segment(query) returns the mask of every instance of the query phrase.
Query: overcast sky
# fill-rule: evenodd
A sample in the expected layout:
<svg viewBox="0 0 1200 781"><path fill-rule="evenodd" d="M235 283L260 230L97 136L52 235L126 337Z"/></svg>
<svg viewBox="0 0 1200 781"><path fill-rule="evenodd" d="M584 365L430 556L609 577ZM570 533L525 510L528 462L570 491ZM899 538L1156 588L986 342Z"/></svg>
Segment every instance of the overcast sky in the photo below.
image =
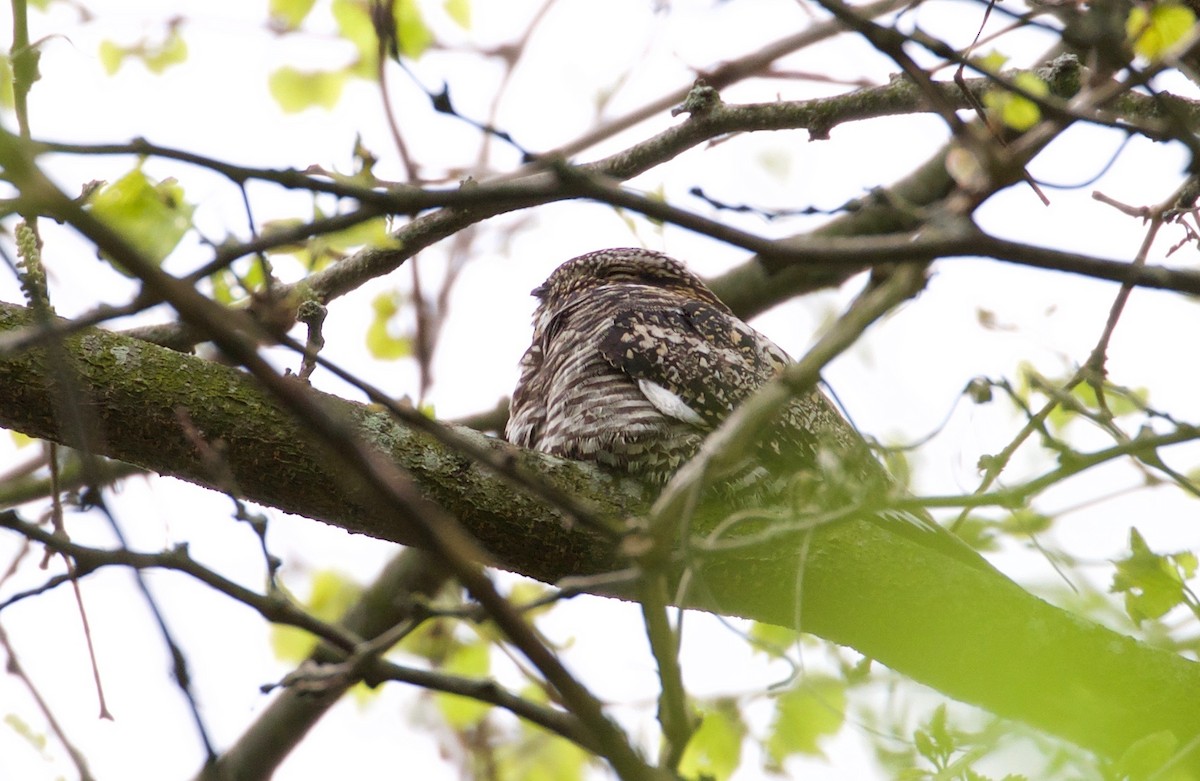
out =
<svg viewBox="0 0 1200 781"><path fill-rule="evenodd" d="M267 74L280 65L335 68L352 55L320 2L304 34L279 38L267 31L261 3L175 2L189 50L187 63L155 76L134 61L110 78L96 56L101 41L160 40L168 14L161 2L91 2L96 21L83 22L61 3L31 18L35 39L48 35L30 108L35 137L64 141L119 142L138 137L251 165L349 169L355 134L380 157L379 176L402 179L375 85L353 82L335 111L282 115L267 90ZM1116 286L977 260L939 262L926 294L883 323L826 374L857 425L883 439L914 440L950 419L945 431L921 456L921 486L934 493L973 489L976 459L1006 442L1020 425L1003 406L953 408L961 388L974 375L1013 376L1022 360L1060 377L1085 358L1099 334ZM612 94L602 116L618 116L692 80L693 70L751 50L809 24L808 8L793 2L673 2L665 15L643 0L564 0L544 19L506 93L495 121L529 150L552 149L595 127L598 96ZM99 722L73 596L65 588L4 612L3 623L25 666L102 779L182 778L195 770L202 756L168 672L163 647L125 573L107 572L88 579L83 590L115 723ZM700 274L713 275L744 259L745 252L593 204L559 204L495 219L483 227L452 299L429 399L444 418L491 408L516 382L516 361L529 340L530 290L566 258L601 247L644 244L684 259ZM697 185L731 203L829 210L907 173L947 138L939 120L917 116L838 127L829 141L809 142L804 132L756 134L695 150L630 184L666 193L677 205L705 211L686 191ZM1160 202L1176 187L1187 159L1180 148L1134 141L1103 179L1079 190L1049 190L1050 208L1021 185L997 196L978 216L983 226L1009 236L1118 259L1134 257L1142 226L1090 198L1092 188L1136 205ZM228 745L267 702L257 687L284 675L257 617L180 578L155 575L152 582L193 667L205 714L219 746ZM367 704L344 701L287 762L279 779L415 777L456 779L452 748L413 725L414 691L392 684ZM136 480L117 491L112 506L137 547L153 550L187 540L195 557L252 586L262 587L262 561L249 530L230 519L229 500L167 479ZM570 663L645 738L653 734L654 672L635 610L602 600L579 600L559 608L544 624L551 638L571 644ZM1199 371L1180 343L1198 331L1196 307L1172 295L1138 292L1112 342L1110 376L1116 383L1153 388L1152 403L1185 419L1200 420ZM1065 546L1096 563L1096 580L1105 584L1133 520L1154 545L1200 546L1194 508L1167 490L1112 500L1096 512L1073 514L1055 531ZM286 581L303 595L310 571L335 567L366 582L395 548L272 512L271 548L287 562ZM711 619L690 619L685 669L698 694L762 691L787 675L778 666L750 665L741 639ZM332 304L326 354L397 396L418 393L414 364L370 361L362 340L374 294L410 283L405 268ZM394 67L389 76L405 138L431 174L475 164L480 136L461 122L431 113L423 95ZM44 225L54 305L68 317L101 300L123 303L134 289L66 230ZM431 89L447 81L460 112L486 118L501 72L497 62L449 51L428 53L412 70ZM239 193L231 184L197 169L150 161L148 173L178 177L208 239L249 235ZM1121 141L1115 133L1079 127L1051 147L1031 169L1038 179L1062 183L1085 182ZM852 284L768 312L755 325L797 356L857 287ZM537 3L475 3L472 31L457 30L430 6L430 19L447 45L489 47L518 40ZM882 83L894 69L853 39L840 38L785 61L786 69ZM0 780L74 776L56 744L40 756L10 729L0 729ZM965 46L981 16L977 5L930 3L919 13L923 28ZM784 78L739 86L722 95L728 101L794 99L843 91L841 85ZM828 748L833 762L788 766L809 779L863 778L855 727ZM67 191L127 172L130 159L57 158L52 169ZM1117 468L1065 486L1044 500L1049 511L1137 483L1131 470ZM309 214L310 197L256 186L250 191L257 221ZM765 235L784 236L820 225L820 215L769 222L753 216L715 215ZM31 719L34 732L46 731L18 682L0 676L0 709ZM592 160L680 121L665 113L580 156ZM1017 552L997 560L1010 571L1050 586L1058 583L1040 558ZM193 236L168 260L168 268L181 273L207 260L206 250ZM1046 46L1048 39L1029 34L1004 43L1018 65ZM71 518L71 535L82 541L109 542L98 518ZM436 281L448 251L440 245L422 254L419 268ZM13 587L29 587L45 577L29 560ZM515 153L498 148L490 163L501 171L516 165ZM0 298L22 300L12 276L0 275ZM358 398L318 370L314 385ZM0 535L0 562L13 556L18 541ZM1150 260L1160 262L1179 235L1169 232ZM999 328L978 328L979 310L994 312ZM279 260L279 274L294 279L299 270ZM5 462L26 457L3 443ZM819 671L823 657L814 651L805 663ZM740 779L758 776L752 761Z"/></svg>

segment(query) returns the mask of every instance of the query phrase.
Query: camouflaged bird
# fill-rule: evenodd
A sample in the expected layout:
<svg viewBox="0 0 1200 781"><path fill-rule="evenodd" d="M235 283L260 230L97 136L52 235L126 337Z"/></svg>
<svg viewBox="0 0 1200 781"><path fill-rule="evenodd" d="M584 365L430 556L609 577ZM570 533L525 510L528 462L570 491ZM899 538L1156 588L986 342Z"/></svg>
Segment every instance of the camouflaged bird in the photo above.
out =
<svg viewBox="0 0 1200 781"><path fill-rule="evenodd" d="M597 462L655 484L663 484L699 449L702 439L758 388L776 376L791 359L775 344L735 316L700 279L667 255L643 249L612 249L590 253L564 263L532 294L541 301L535 314L533 342L521 361L521 376L514 394L506 435L510 442L564 458ZM822 392L816 389L791 404L760 449L765 459L787 458L798 468L812 462L821 441L842 448L852 447L858 438Z"/></svg>
<svg viewBox="0 0 1200 781"><path fill-rule="evenodd" d="M792 360L778 346L734 315L701 280L674 259L654 251L624 247L594 252L564 262L532 293L539 301L534 317L533 341L521 360L519 381L514 393L505 437L512 443L568 459L596 462L660 487L698 451L704 438L756 390L772 379ZM737 482L757 481L760 495L774 493L800 475L813 484L818 465L841 464L840 482L859 492L891 488L891 481L864 441L819 389L793 400L763 436L754 462L741 471ZM982 558L923 514L885 512L875 520L902 521L894 530L923 539L936 534L935 547L977 565Z"/></svg>

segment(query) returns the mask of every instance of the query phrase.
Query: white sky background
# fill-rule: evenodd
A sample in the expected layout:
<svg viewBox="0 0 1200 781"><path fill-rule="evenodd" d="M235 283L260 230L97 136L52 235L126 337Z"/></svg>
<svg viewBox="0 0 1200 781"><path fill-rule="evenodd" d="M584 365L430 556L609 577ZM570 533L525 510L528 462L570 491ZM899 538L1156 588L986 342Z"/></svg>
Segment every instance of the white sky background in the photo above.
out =
<svg viewBox="0 0 1200 781"><path fill-rule="evenodd" d="M79 25L66 7L32 16L33 36L66 31L46 44L30 113L36 138L117 143L136 136L248 165L347 168L355 132L381 159L378 175L401 179L374 85L351 83L337 110L282 117L267 91L266 75L278 65L338 66L353 53L333 36L327 10L315 10L307 34L280 41L265 29L265 3L112 1L90 3L96 22ZM1059 377L1085 358L1099 334L1116 286L981 261L955 259L938 263L930 288L829 369L826 375L859 426L883 439L913 440L938 426L973 375L1012 376L1021 360ZM564 0L548 16L513 79L496 122L534 152L561 145L595 126L595 97L628 70L604 116L616 117L692 80L692 71L753 50L808 24L809 9L793 2L673 2L670 15L654 15L651 2ZM195 771L202 757L181 697L169 680L161 641L126 574L113 571L86 580L83 590L115 723L100 722L73 598L66 588L10 609L1 619L24 664L100 779L183 778ZM489 222L459 283L441 344L431 400L444 418L490 408L512 389L533 305L527 293L563 260L595 248L644 243L684 259L699 273L712 276L745 258L742 252L672 228L661 231L638 218L636 235L609 207L559 203ZM947 136L939 120L921 116L837 127L829 141L809 143L804 132L758 134L690 152L632 184L652 190L661 183L674 203L704 212L685 192L695 184L727 202L782 208L833 207L907 173ZM155 575L150 581L190 662L208 726L220 748L230 744L267 701L256 688L288 671L272 657L260 619L182 578ZM302 744L277 778L458 777L426 730L412 726L413 690L392 683L365 708L345 701ZM261 557L249 530L229 519L229 500L168 480L133 480L111 502L135 547L152 550L187 540L195 558L252 587L262 587ZM555 640L573 640L568 663L606 698L646 736L653 734L654 672L635 610L602 600L577 600L558 609L542 626ZM1186 420L1200 420L1192 339L1200 322L1196 308L1172 295L1137 292L1113 340L1109 370L1114 382L1152 389L1151 403ZM1142 226L1089 198L1090 189L1048 192L1053 205L1046 209L1026 187L1014 187L980 212L983 227L1021 232L1010 237L1121 259L1134 257ZM1095 582L1106 584L1132 523L1160 550L1200 546L1195 506L1164 488L1067 516L1052 538L1096 563ZM1002 403L980 409L962 403L942 436L919 457L923 490L954 493L975 487L975 459L1002 446L1019 427ZM271 548L288 563L287 581L302 590L307 571L334 566L367 581L395 548L272 512ZM685 672L698 694L760 691L787 673L749 664L743 642L711 620L689 617ZM362 341L374 292L409 283L405 269L331 304L326 355L397 396L417 393L412 363L372 363ZM44 227L56 309L68 317L104 299L123 303L133 288L65 231ZM478 134L456 120L432 114L422 96L393 68L390 82L413 157L432 168L470 165L477 154ZM1175 188L1187 160L1179 148L1135 141L1095 188L1133 205L1158 203ZM235 187L202 171L153 161L148 172L179 177L208 237L248 236ZM485 118L500 71L469 56L432 52L413 67L429 87L448 81L458 110ZM189 61L156 77L134 62L110 79L95 54L101 40L158 40L172 14L184 17ZM1031 167L1035 177L1056 182L1084 182L1120 141L1114 133L1079 127L1054 145ZM796 356L853 291L853 285L772 310L755 324ZM843 37L787 60L792 69L882 82L893 69L855 39ZM471 34L438 23L445 43L490 46L518 39L537 4L532 2L476 3ZM0 781L74 775L55 742L40 756L8 728L0 727ZM806 779L862 779L868 766L852 724L827 749L832 762L803 764ZM965 46L982 16L978 5L932 3L920 13L923 28ZM1131 470L1117 468L1058 489L1039 506L1052 510L1137 482ZM809 97L845 89L793 79L738 86L722 94L728 102ZM53 169L68 192L90 180L118 178L131 161L59 158ZM256 220L306 215L308 195L252 190ZM28 717L35 732L47 730L16 680L0 676L0 711ZM768 235L786 235L820 224L820 217L776 221L715 215ZM1016 551L996 561L1025 580L1055 584L1040 558ZM664 114L581 156L588 160L619 149L678 121ZM110 542L98 517L72 516L69 531L80 541ZM1032 34L1001 45L1021 65L1047 44ZM202 246L186 242L168 264L180 273L208 259ZM436 276L445 250L437 246L420 256L423 274ZM984 331L975 320L978 308L994 311L1005 330ZM0 274L0 298L22 300L14 280ZM1150 259L1156 263L1180 236L1169 228ZM354 396L318 370L314 385ZM36 585L45 575L29 565L18 585ZM15 542L0 536L0 560L8 561ZM1171 262L1194 264L1190 246ZM760 775L752 758L738 778ZM500 152L494 164L509 167L514 156Z"/></svg>

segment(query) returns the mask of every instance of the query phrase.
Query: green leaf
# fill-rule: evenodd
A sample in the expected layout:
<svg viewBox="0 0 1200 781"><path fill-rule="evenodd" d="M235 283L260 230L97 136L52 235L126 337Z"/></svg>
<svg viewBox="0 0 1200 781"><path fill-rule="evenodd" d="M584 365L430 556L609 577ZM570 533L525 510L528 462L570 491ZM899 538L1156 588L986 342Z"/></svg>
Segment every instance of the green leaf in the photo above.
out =
<svg viewBox="0 0 1200 781"><path fill-rule="evenodd" d="M402 245L388 230L389 223L387 217L379 217L363 221L341 230L323 235L324 243L332 250L343 253L348 252L359 247L366 246L381 248L391 247L396 249Z"/></svg>
<svg viewBox="0 0 1200 781"><path fill-rule="evenodd" d="M1106 389L1105 400L1111 413L1116 417L1139 413L1146 408L1149 397L1149 391L1145 388L1124 389L1118 390L1116 386L1106 383Z"/></svg>
<svg viewBox="0 0 1200 781"><path fill-rule="evenodd" d="M251 293L264 290L266 286L266 271L263 264L259 262L252 262L246 272L240 276L240 284L244 290Z"/></svg>
<svg viewBox="0 0 1200 781"><path fill-rule="evenodd" d="M957 749L957 740L947 721L946 707L943 703L937 707L927 723L914 731L914 746L919 754L927 760L936 768L944 768Z"/></svg>
<svg viewBox="0 0 1200 781"><path fill-rule="evenodd" d="M164 39L157 43L151 43L144 39L130 46L123 46L107 39L100 43L98 53L99 59L107 74L112 77L128 58L141 60L148 70L155 74L161 74L170 67L186 61L188 52L187 44L180 33L179 25L170 25Z"/></svg>
<svg viewBox="0 0 1200 781"><path fill-rule="evenodd" d="M471 29L471 13L470 0L445 0L444 4L444 8L447 14L461 27L465 30Z"/></svg>
<svg viewBox="0 0 1200 781"><path fill-rule="evenodd" d="M1174 553L1171 557L1174 562L1185 579L1190 579L1195 575L1197 567L1197 558L1195 554L1189 551L1185 551Z"/></svg>
<svg viewBox="0 0 1200 781"><path fill-rule="evenodd" d="M756 622L750 628L748 635L755 651L763 652L773 657L783 656L798 643L800 635L793 629L768 623Z"/></svg>
<svg viewBox="0 0 1200 781"><path fill-rule="evenodd" d="M244 299L246 295L265 290L267 271L263 263L254 260L249 263L247 271L239 275L230 269L222 269L208 277L212 295L215 300L223 304L232 304Z"/></svg>
<svg viewBox="0 0 1200 781"><path fill-rule="evenodd" d="M726 779L740 766L742 745L747 729L733 700L722 700L707 708L702 708L700 725L686 747L679 769L681 776L688 778L702 778Z"/></svg>
<svg viewBox="0 0 1200 781"><path fill-rule="evenodd" d="M353 250L363 246L370 246L379 248L398 247L402 244L388 230L388 218L380 217L364 221L341 230L318 235L301 242L279 245L268 251L272 255L293 255L310 271L321 269L330 262L341 258ZM304 221L297 218L286 218L264 222L261 231L262 237L269 237L305 225ZM314 211L313 219L321 219L328 216L318 209Z"/></svg>
<svg viewBox="0 0 1200 781"><path fill-rule="evenodd" d="M1053 522L1053 518L1035 511L1029 508L1020 508L1012 512L1007 518L1000 522L999 527L1003 530L1011 534L1029 535L1042 533L1049 529Z"/></svg>
<svg viewBox="0 0 1200 781"><path fill-rule="evenodd" d="M397 0L394 6L394 15L400 51L402 55L410 59L416 60L427 50L433 41L433 37L421 14L420 10L415 0Z"/></svg>
<svg viewBox="0 0 1200 781"><path fill-rule="evenodd" d="M305 610L319 619L330 622L338 620L359 597L362 591L361 586L340 573L330 570L322 570L313 575L309 599L304 605ZM311 653L317 642L317 638L301 628L282 625L272 625L271 644L277 658L290 663L299 663Z"/></svg>
<svg viewBox="0 0 1200 781"><path fill-rule="evenodd" d="M1091 411L1099 410L1100 406L1099 399L1094 385L1088 382L1080 382L1072 389L1071 396L1085 409Z"/></svg>
<svg viewBox="0 0 1200 781"><path fill-rule="evenodd" d="M299 218L291 217L264 221L260 229L260 236L265 239L279 240L279 234L301 227L305 222ZM266 251L270 255L290 255L303 256L302 259L309 259L308 247L310 242L299 242L288 244L279 244Z"/></svg>
<svg viewBox="0 0 1200 781"><path fill-rule="evenodd" d="M149 261L159 264L169 255L192 225L191 218L195 208L185 201L182 187L173 178L157 181L145 175L140 165L115 182L102 186L92 193L87 205L92 214L118 232Z"/></svg>
<svg viewBox="0 0 1200 781"><path fill-rule="evenodd" d="M1047 421L1051 429L1057 432L1061 432L1067 425L1071 423L1079 417L1079 410L1073 407L1056 404L1051 410L1047 417Z"/></svg>
<svg viewBox="0 0 1200 781"><path fill-rule="evenodd" d="M993 49L985 54L972 57L972 61L981 69L991 73L998 73L1008 61L1010 57L995 49Z"/></svg>
<svg viewBox="0 0 1200 781"><path fill-rule="evenodd" d="M551 736L522 722L523 739L515 741L506 741L497 747L495 772L492 777L500 779L518 779L522 781L579 781L591 755L573 743L557 736Z"/></svg>
<svg viewBox="0 0 1200 781"><path fill-rule="evenodd" d="M493 706L475 699L446 693L436 693L433 698L446 721L452 728L461 731L477 724L484 719ZM490 669L489 645L481 639L474 642L458 646L447 657L440 669L444 672L470 678L484 678Z"/></svg>
<svg viewBox="0 0 1200 781"><path fill-rule="evenodd" d="M372 21L369 3L358 0L334 0L332 11L341 36L353 44L358 51L358 57L352 68L353 75L367 79L376 79L380 44L378 33ZM404 57L416 60L427 50L433 41L433 36L423 18L416 0L397 0L393 7L394 32L399 53Z"/></svg>
<svg viewBox="0 0 1200 781"><path fill-rule="evenodd" d="M370 15L369 5L359 0L334 0L331 8L340 36L352 43L358 52L358 56L350 71L357 77L369 79L376 78L378 66L378 39Z"/></svg>
<svg viewBox="0 0 1200 781"><path fill-rule="evenodd" d="M169 35L159 47L148 47L143 50L142 57L147 67L152 73L161 74L170 66L180 64L186 61L188 52L186 42L179 33L177 27L172 27Z"/></svg>
<svg viewBox="0 0 1200 781"><path fill-rule="evenodd" d="M1196 21L1195 13L1188 7L1182 4L1171 2L1156 3L1148 10L1143 6L1133 6L1125 24L1127 38L1131 41L1136 54L1148 60L1153 61L1160 59L1189 35Z"/></svg>
<svg viewBox="0 0 1200 781"><path fill-rule="evenodd" d="M983 97L983 102L1005 125L1020 132L1033 127L1040 119L1040 109L1036 103L1023 96L1000 88L989 90ZM1035 74L1030 72L1018 72L1013 79L1013 83L1028 93L1037 97L1043 97L1049 94L1049 89L1045 82Z"/></svg>
<svg viewBox="0 0 1200 781"><path fill-rule="evenodd" d="M1067 403L1056 405L1047 420L1056 431L1060 431L1079 416L1082 410L1101 415L1110 415L1114 418L1138 413L1145 409L1149 395L1145 388L1130 389L1105 381L1103 385L1104 406L1102 406L1095 387L1092 383L1082 382L1075 385L1071 390L1070 397L1074 404ZM1039 377L1038 382L1045 386L1061 386L1062 382Z"/></svg>
<svg viewBox="0 0 1200 781"><path fill-rule="evenodd" d="M329 110L335 107L340 97L346 78L345 71L302 71L291 66L283 66L270 75L268 85L271 94L284 112L295 113L313 107L318 107Z"/></svg>
<svg viewBox="0 0 1200 781"><path fill-rule="evenodd" d="M127 55L127 50L111 41L105 40L99 44L98 55L101 63L107 75L112 76L119 70L122 63Z"/></svg>
<svg viewBox="0 0 1200 781"><path fill-rule="evenodd" d="M559 603L550 601L535 608L525 607L550 595L552 590L542 584L528 581L519 581L514 583L507 595L507 599L514 605L520 606L522 614L529 619L535 618L553 609ZM436 419L431 410L428 414L422 407L422 412L432 419Z"/></svg>
<svg viewBox="0 0 1200 781"><path fill-rule="evenodd" d="M372 301L374 316L367 330L366 343L369 351L373 357L379 360L395 360L406 357L411 354L412 342L407 336L394 336L389 328L392 318L399 312L403 297L397 290L378 294Z"/></svg>
<svg viewBox="0 0 1200 781"><path fill-rule="evenodd" d="M433 619L425 621L399 643L398 648L404 652L426 660L433 666L438 667L464 643L455 636L454 623L447 619Z"/></svg>
<svg viewBox="0 0 1200 781"><path fill-rule="evenodd" d="M1103 384L1104 405L1114 418L1139 412L1145 409L1149 394L1146 388L1128 389L1106 381ZM1102 408L1095 387L1092 383L1081 383L1072 390L1072 395L1082 404L1089 409L1100 412Z"/></svg>
<svg viewBox="0 0 1200 781"><path fill-rule="evenodd" d="M1162 555L1152 552L1136 528L1132 528L1130 534L1130 557L1115 562L1116 567L1110 593L1125 593L1125 606L1127 614L1138 624L1148 619L1158 619L1176 606L1185 602L1189 596L1184 582L1195 574L1197 563L1196 556L1188 551Z"/></svg>
<svg viewBox="0 0 1200 781"><path fill-rule="evenodd" d="M315 4L315 0L270 0L269 7L269 14L273 28L291 31L299 28Z"/></svg>
<svg viewBox="0 0 1200 781"><path fill-rule="evenodd" d="M212 298L219 303L227 305L232 304L235 300L231 282L234 278L231 272L226 269L222 269L209 276L209 283L212 289Z"/></svg>
<svg viewBox="0 0 1200 781"><path fill-rule="evenodd" d="M818 743L823 736L836 734L844 723L846 702L844 682L824 676L810 676L797 686L776 699L775 716L765 747L773 766L778 768L787 757L798 753L823 756Z"/></svg>
<svg viewBox="0 0 1200 781"><path fill-rule="evenodd" d="M13 713L6 713L2 721L10 730L21 738L44 759L51 757L47 751L48 740L45 734L34 729L18 715Z"/></svg>

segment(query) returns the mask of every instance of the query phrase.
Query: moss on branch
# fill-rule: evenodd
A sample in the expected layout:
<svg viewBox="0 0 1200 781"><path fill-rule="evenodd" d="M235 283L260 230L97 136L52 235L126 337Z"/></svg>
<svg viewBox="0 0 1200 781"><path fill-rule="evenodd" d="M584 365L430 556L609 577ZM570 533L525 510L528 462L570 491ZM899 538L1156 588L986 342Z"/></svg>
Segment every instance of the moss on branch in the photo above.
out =
<svg viewBox="0 0 1200 781"><path fill-rule="evenodd" d="M997 573L978 571L865 522L847 521L772 539L768 544L708 554L691 562L694 584L685 600L692 607L792 626L849 646L948 695L1024 721L1106 755L1117 756L1146 735L1169 731L1182 747L1200 733L1200 665L1136 641L1046 604ZM12 350L12 338L30 333L31 312L19 306L0 304L0 424L37 437L78 445L80 432L71 430L55 404L67 382L75 387L98 453L219 490L229 489L195 449L176 410L186 410L190 425L221 452L242 497L385 540L412 542L411 532L395 518L381 517L359 498L354 476L329 471L326 457L306 436L303 423L290 418L243 372L95 328L62 338L57 349ZM513 489L487 469L394 421L386 412L313 391L356 434L373 443L411 473L426 495L452 512L501 565L545 581L610 570L622 564L610 541L579 526L568 528L555 513ZM590 503L600 515L618 519L642 507L638 489L582 465L539 456L464 430L484 447L504 449L514 462Z"/></svg>

